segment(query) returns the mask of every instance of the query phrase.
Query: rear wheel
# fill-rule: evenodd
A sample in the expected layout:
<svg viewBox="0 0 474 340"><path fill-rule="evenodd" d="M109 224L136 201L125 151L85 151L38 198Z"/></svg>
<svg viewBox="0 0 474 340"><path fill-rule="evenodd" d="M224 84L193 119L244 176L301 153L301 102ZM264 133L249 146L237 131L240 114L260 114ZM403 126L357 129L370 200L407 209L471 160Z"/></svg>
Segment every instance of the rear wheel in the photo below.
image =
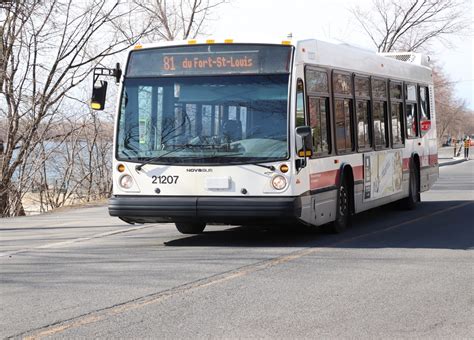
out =
<svg viewBox="0 0 474 340"><path fill-rule="evenodd" d="M198 234L202 233L206 226L206 222L176 222L175 224L178 231L183 234Z"/></svg>
<svg viewBox="0 0 474 340"><path fill-rule="evenodd" d="M338 196L337 208L336 213L336 217L335 221L331 224L330 231L334 233L340 233L346 230L350 223L350 204L351 200L349 192L349 188L347 180L344 180L339 189Z"/></svg>
<svg viewBox="0 0 474 340"><path fill-rule="evenodd" d="M410 166L409 189L409 196L402 200L402 204L405 209L411 210L415 209L420 201L419 182L419 173L418 169L414 160L412 159L410 162Z"/></svg>

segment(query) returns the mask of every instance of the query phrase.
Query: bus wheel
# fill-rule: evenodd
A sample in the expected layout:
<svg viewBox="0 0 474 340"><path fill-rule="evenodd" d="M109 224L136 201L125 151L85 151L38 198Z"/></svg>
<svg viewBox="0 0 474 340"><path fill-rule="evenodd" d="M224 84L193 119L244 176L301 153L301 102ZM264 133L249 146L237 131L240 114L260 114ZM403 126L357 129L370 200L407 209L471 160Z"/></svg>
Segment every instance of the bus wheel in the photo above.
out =
<svg viewBox="0 0 474 340"><path fill-rule="evenodd" d="M409 187L409 196L402 200L402 204L405 209L414 210L420 201L419 184L419 173L415 163L412 159L410 163Z"/></svg>
<svg viewBox="0 0 474 340"><path fill-rule="evenodd" d="M350 220L350 197L349 193L347 180L344 180L339 189L338 196L337 208L336 213L336 217L335 221L331 225L330 231L334 233L340 233L344 231L349 226Z"/></svg>
<svg viewBox="0 0 474 340"><path fill-rule="evenodd" d="M206 222L176 222L175 224L178 231L183 234L198 234L202 233L206 226Z"/></svg>

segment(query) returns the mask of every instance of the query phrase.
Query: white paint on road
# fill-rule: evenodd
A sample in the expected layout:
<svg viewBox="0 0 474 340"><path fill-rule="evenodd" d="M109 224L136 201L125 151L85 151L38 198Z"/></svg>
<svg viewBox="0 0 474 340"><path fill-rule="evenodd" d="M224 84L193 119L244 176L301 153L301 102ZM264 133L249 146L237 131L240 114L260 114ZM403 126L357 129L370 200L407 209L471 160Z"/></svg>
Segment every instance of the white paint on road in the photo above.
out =
<svg viewBox="0 0 474 340"><path fill-rule="evenodd" d="M155 227L158 225L153 224L151 225L144 225L108 232L101 233L86 237L83 237L69 240L60 242L51 243L39 246L27 248L6 252L0 253L0 257L10 256L34 250L43 249L61 248L69 246L69 245L91 240L96 239L103 238L109 236L125 233L143 229Z"/></svg>

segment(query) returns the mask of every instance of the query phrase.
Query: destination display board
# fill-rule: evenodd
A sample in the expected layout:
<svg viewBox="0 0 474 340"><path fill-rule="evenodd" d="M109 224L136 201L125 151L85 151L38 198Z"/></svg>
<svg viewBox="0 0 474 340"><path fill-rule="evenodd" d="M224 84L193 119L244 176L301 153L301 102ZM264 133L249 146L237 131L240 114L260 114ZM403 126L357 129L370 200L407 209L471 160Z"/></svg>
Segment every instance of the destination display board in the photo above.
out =
<svg viewBox="0 0 474 340"><path fill-rule="evenodd" d="M215 44L211 45L196 45L138 50L131 53L127 69L126 77L176 76L197 75L234 74L269 74L288 73L291 59L291 47L274 45L222 44Z"/></svg>

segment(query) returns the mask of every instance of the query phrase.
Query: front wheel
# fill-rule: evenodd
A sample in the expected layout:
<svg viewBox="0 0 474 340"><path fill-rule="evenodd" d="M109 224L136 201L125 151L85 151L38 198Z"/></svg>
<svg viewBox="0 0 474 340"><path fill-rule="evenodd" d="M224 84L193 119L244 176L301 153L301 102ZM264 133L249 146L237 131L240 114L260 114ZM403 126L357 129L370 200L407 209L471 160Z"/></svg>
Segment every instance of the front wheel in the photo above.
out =
<svg viewBox="0 0 474 340"><path fill-rule="evenodd" d="M347 229L350 223L350 201L351 199L349 193L347 181L345 179L339 188L337 206L336 217L335 221L331 223L330 231L334 233L340 233Z"/></svg>
<svg viewBox="0 0 474 340"><path fill-rule="evenodd" d="M183 234L198 234L202 233L206 226L206 222L176 222L175 225L178 231Z"/></svg>

